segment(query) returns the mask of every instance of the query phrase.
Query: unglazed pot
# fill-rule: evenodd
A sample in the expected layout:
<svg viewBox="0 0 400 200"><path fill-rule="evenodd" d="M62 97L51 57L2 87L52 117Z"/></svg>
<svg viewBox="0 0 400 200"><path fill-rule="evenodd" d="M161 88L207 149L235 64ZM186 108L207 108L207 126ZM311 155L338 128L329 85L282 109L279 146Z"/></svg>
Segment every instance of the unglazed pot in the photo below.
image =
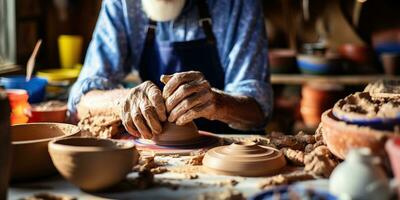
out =
<svg viewBox="0 0 400 200"><path fill-rule="evenodd" d="M382 156L385 154L384 149L384 144L388 138L394 135L393 132L377 130L367 127L349 124L345 122L338 119L333 115L332 110L327 110L329 111L324 112L321 118L322 128L322 132L325 143L326 142L329 149L334 155L342 159L345 159L347 154L350 149L356 148L360 148L365 147L370 149L375 155Z"/></svg>
<svg viewBox="0 0 400 200"><path fill-rule="evenodd" d="M122 141L107 139L76 137L71 137L55 140L49 143L49 151L53 162L57 169L63 177L83 190L88 191L96 191L108 188L116 184L125 179L127 174L131 171L133 166L137 163L139 155L135 147L133 142L127 141Z"/></svg>
<svg viewBox="0 0 400 200"><path fill-rule="evenodd" d="M286 165L286 161L281 151L269 147L258 145L252 142L234 143L230 145L217 147L210 150L205 154L203 161L203 165L207 172L226 175L243 176L253 177L271 175L278 173Z"/></svg>
<svg viewBox="0 0 400 200"><path fill-rule="evenodd" d="M349 153L346 160L337 166L332 173L330 177L329 184L330 192L344 199L355 199L372 200L383 199L381 200L389 199L390 193L389 180L384 171L379 165L379 159L372 156L370 150L366 148L360 149L352 149Z"/></svg>
<svg viewBox="0 0 400 200"><path fill-rule="evenodd" d="M12 180L17 181L37 178L53 174L56 172L49 155L47 146L50 140L58 138L64 138L70 136L78 135L80 133L80 129L74 125L58 123L31 123L27 124L11 125L12 152L13 153L12 166Z"/></svg>
<svg viewBox="0 0 400 200"><path fill-rule="evenodd" d="M186 124L182 126L179 126L173 123L171 123L167 122L163 124L163 129L162 133L153 136L152 140L157 144L159 145L170 146L178 146L192 144L197 142L200 136L198 132L197 126L192 122Z"/></svg>

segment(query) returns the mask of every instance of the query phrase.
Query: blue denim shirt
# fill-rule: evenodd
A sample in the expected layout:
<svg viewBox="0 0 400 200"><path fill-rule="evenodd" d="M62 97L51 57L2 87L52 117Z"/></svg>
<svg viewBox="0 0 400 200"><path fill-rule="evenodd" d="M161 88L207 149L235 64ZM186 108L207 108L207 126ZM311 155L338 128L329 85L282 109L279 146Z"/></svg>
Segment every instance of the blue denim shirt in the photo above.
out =
<svg viewBox="0 0 400 200"><path fill-rule="evenodd" d="M213 31L215 35L221 63L225 73L225 92L253 97L263 109L266 117L270 116L272 109L272 93L267 66L267 43L261 2L257 0L207 0L213 24ZM72 114L76 112L75 107L83 94L93 89L106 90L120 87L121 82L128 73L137 70L144 45L148 20L146 14L141 10L141 0L104 0L102 6L92 40L87 51L83 69L77 81L72 87L68 104L69 110ZM206 37L203 30L198 24L198 12L194 0L188 0L181 14L176 20L168 22L159 22L156 32L156 40L161 41L188 41Z"/></svg>

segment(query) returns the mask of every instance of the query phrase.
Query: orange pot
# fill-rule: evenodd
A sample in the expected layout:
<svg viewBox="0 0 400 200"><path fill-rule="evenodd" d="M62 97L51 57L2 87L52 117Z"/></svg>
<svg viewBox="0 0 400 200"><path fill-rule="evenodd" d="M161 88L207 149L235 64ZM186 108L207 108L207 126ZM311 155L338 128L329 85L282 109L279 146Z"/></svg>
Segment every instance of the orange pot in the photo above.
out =
<svg viewBox="0 0 400 200"><path fill-rule="evenodd" d="M29 118L28 117L27 112L30 108L30 104L28 102L28 98L29 98L28 94L26 90L18 89L8 89L10 90L6 90L6 92L10 102L11 112L11 125L24 123L28 122Z"/></svg>

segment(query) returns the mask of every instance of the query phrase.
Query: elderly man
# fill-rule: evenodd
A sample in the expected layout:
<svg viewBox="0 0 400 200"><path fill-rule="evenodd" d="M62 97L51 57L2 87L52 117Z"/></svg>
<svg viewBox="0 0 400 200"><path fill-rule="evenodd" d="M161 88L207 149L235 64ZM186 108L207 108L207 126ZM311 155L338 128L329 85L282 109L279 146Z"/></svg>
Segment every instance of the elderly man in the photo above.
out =
<svg viewBox="0 0 400 200"><path fill-rule="evenodd" d="M133 135L148 138L161 132L163 122L168 121L181 125L194 120L200 129L220 133L231 133L235 130L262 130L271 113L272 103L272 94L266 66L267 44L261 2L256 0L105 0L87 53L83 69L78 80L72 89L69 101L69 109L72 114L76 114L76 108L81 99L95 90L103 96L111 95L113 89L118 88L124 77L133 70L138 70L143 83L131 89L120 106L120 117L126 130ZM159 82L162 75L163 83Z"/></svg>

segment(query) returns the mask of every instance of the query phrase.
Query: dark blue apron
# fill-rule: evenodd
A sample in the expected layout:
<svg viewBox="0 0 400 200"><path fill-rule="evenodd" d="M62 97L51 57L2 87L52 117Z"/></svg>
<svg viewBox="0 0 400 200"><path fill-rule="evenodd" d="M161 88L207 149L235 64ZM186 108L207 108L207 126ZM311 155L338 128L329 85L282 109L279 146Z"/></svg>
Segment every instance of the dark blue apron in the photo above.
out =
<svg viewBox="0 0 400 200"><path fill-rule="evenodd" d="M205 0L198 0L197 5L199 12L199 25L203 28L206 38L202 39L181 42L157 41L155 37L155 31L157 23L153 21L149 21L149 25L147 31L146 40L139 67L142 80L149 80L153 82L161 88L163 88L163 84L159 80L161 75L194 70L202 72L206 79L208 80L212 87L222 90L224 89L224 71L221 65L214 35L212 29L211 19L209 13ZM199 129L216 133L232 133L237 132L230 128L225 123L203 119L197 119L195 122Z"/></svg>

